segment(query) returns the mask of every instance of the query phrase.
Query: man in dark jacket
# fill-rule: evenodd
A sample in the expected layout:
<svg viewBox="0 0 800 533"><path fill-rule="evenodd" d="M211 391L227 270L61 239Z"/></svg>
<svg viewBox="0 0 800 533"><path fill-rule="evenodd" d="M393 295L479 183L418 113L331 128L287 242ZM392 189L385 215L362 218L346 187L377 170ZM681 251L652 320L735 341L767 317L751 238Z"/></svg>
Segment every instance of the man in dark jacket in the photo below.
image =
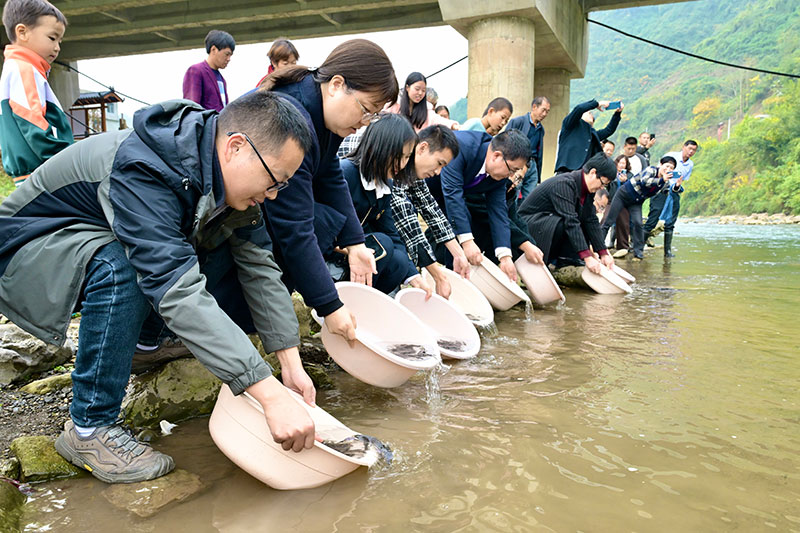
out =
<svg viewBox="0 0 800 533"><path fill-rule="evenodd" d="M568 264L584 264L591 272L600 273L600 262L609 268L615 263L606 248L594 207L594 193L613 180L616 174L615 164L605 154L599 153L588 160L582 169L559 175L546 180L532 192L519 209L520 216L527 224L529 232L543 252L545 263ZM592 250L600 255L600 261L592 255Z"/></svg>
<svg viewBox="0 0 800 533"><path fill-rule="evenodd" d="M595 117L591 110L598 109L603 112L608 106L608 101L599 102L595 100L590 101L579 104L564 118L558 140L558 151L555 167L556 173L567 172L579 169L595 154L602 152L601 141L610 137L616 130L619 124L624 104L620 103L620 106L614 114L606 127L600 130L594 130Z"/></svg>
<svg viewBox="0 0 800 533"><path fill-rule="evenodd" d="M532 263L541 264L543 260L543 255L540 249L535 245L535 241L528 231L527 226L518 213L518 188L522 182L524 174L520 171L510 180L506 193L510 231L512 257L514 261L523 254ZM482 249L491 248L492 242L485 196L481 194L465 194L465 200L471 217L473 233L476 244Z"/></svg>
<svg viewBox="0 0 800 533"><path fill-rule="evenodd" d="M484 195L494 252L500 267L512 281L516 281L516 271L512 259L510 230L506 200L506 190L509 184L508 178L522 169L526 163L529 155L529 144L527 138L519 131L511 130L492 137L486 133L470 131L456 131L460 153L442 170L441 176L434 176L426 180L431 193L445 212L469 262L473 265L479 265L483 258L482 250L475 244L469 211L464 198L465 194ZM442 247L438 247L437 255L442 255ZM444 257L437 257L442 262Z"/></svg>
<svg viewBox="0 0 800 533"><path fill-rule="evenodd" d="M550 110L550 102L546 97L538 96L533 99L530 112L522 116L516 117L509 121L506 130L516 129L526 135L530 144L530 156L527 165L527 171L520 186L516 188L520 195L520 199L524 200L528 195L541 181L541 173L543 153L543 141L545 132L541 121L547 116Z"/></svg>
<svg viewBox="0 0 800 533"><path fill-rule="evenodd" d="M298 353L298 327L290 296L279 280L281 273L274 261L259 204L274 197L299 166L312 140L302 117L288 100L269 93L252 93L233 102L219 114L183 100L155 105L135 113L133 129L93 136L62 151L36 170L0 207L0 311L20 327L53 344L63 344L72 311L82 312L69 421L54 445L62 456L107 483L143 481L164 475L175 467L171 458L138 441L117 419L143 323L154 311L207 368L236 394L248 391L262 406L273 438L287 449L301 450L314 445L314 425L307 413L276 379L243 330L255 328L268 352L275 351L281 363L284 384L314 402L315 389L303 370ZM234 288L220 285L227 271L236 272Z"/></svg>

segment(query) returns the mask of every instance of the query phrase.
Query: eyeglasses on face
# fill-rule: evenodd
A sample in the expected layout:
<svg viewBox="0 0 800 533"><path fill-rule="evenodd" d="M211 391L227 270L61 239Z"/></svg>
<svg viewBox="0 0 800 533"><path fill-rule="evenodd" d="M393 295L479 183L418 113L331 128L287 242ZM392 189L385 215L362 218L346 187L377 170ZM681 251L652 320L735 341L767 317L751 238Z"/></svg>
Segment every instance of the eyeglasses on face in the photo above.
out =
<svg viewBox="0 0 800 533"><path fill-rule="evenodd" d="M353 94L354 99L358 104L362 112L361 123L366 122L370 123L374 122L379 119L379 113L375 112L370 112L361 102L357 97Z"/></svg>
<svg viewBox="0 0 800 533"><path fill-rule="evenodd" d="M509 177L511 177L518 173L521 169L522 168L512 168L505 157L503 157L503 160L509 172Z"/></svg>
<svg viewBox="0 0 800 533"><path fill-rule="evenodd" d="M239 134L243 136L250 145L264 168L273 182L273 184L266 188L266 192L278 192L289 186L289 181L278 181L275 177L247 134L243 132L227 132L227 136L231 136L235 134Z"/></svg>

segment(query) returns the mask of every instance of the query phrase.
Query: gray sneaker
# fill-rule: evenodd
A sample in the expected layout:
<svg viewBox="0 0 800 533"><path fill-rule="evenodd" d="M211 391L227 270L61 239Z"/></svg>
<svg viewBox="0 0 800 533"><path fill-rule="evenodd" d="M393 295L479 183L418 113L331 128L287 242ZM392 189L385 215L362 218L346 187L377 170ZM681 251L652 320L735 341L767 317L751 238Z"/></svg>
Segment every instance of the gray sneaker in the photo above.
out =
<svg viewBox="0 0 800 533"><path fill-rule="evenodd" d="M128 428L118 424L96 428L89 437L83 438L75 430L73 422L70 420L65 423L64 430L55 441L55 447L59 454L73 464L88 471L95 477L106 483L135 483L161 477L174 469L174 463L171 457L154 450L148 445L137 441Z"/></svg>
<svg viewBox="0 0 800 533"><path fill-rule="evenodd" d="M192 355L188 348L178 339L173 337L165 339L157 348L150 350L144 350L136 349L132 362L131 373L136 374L143 373L173 360Z"/></svg>

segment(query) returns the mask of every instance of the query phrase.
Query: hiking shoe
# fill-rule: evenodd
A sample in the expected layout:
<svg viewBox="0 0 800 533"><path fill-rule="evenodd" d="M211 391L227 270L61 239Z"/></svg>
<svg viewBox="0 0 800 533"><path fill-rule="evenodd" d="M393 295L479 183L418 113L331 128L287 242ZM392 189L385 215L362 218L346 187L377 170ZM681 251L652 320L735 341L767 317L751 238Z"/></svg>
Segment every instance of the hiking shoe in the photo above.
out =
<svg viewBox="0 0 800 533"><path fill-rule="evenodd" d="M55 441L55 447L59 454L73 464L88 471L95 477L106 483L135 483L161 477L174 469L174 463L171 457L154 450L148 445L137 441L129 429L118 423L110 426L97 427L90 436L83 438L76 432L73 421L69 420L65 423L64 430Z"/></svg>
<svg viewBox="0 0 800 533"><path fill-rule="evenodd" d="M173 360L192 355L179 339L172 337L164 340L158 347L151 350L142 350L137 348L132 361L131 372L134 374L138 374L148 371Z"/></svg>
<svg viewBox="0 0 800 533"><path fill-rule="evenodd" d="M623 258L628 255L629 251L626 249L622 248L614 252L612 255L613 258Z"/></svg>

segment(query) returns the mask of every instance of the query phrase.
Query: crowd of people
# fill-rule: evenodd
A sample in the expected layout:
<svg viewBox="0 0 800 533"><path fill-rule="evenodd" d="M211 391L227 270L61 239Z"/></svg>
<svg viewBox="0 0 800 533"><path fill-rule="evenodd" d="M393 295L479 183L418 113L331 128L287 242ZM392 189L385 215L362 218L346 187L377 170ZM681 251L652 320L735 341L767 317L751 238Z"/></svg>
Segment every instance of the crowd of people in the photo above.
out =
<svg viewBox="0 0 800 533"><path fill-rule="evenodd" d="M136 112L132 129L95 135L74 145L61 109L46 80L66 28L65 16L46 0L8 0L2 18L12 44L5 48L1 123L3 164L19 186L0 207L0 311L17 325L51 343L63 344L71 313L80 311L81 319L69 420L55 444L59 454L108 483L141 481L163 475L175 467L171 458L138 441L117 419L131 368L140 370L190 352L237 394L247 391L261 404L274 440L295 452L312 446L315 436L312 420L283 387L294 389L313 405L316 390L300 362L298 328L290 294L297 291L331 331L354 343L357 321L337 295L335 280L351 280L390 293L406 283L433 294L420 269L428 270L438 294L448 299L451 290L443 271L446 266L464 277L488 255L515 282L518 256L538 264L581 265L595 272L614 265L606 234L616 227L616 255L628 250L631 235L633 259L642 259L645 240L663 219L666 255L670 255L673 229L697 144L693 140L651 165L652 133L626 139L623 152L613 160L614 144L607 140L617 129L624 104L592 100L578 105L562 120L555 176L542 181L543 121L551 109L547 95L534 96L529 112L513 118L513 104L502 95L490 100L482 116L458 125L419 72L411 73L400 87L390 59L379 46L363 38L343 42L315 69L298 64L299 54L293 43L281 38L270 48L268 72L249 93L231 99L222 73L236 50L232 35L214 29L205 39L207 58L186 70L182 99L151 106ZM258 333L266 350L275 352L281 364L282 386L245 334ZM594 129L595 114L616 107L605 129ZM643 224L642 203L650 197L650 216Z"/></svg>

